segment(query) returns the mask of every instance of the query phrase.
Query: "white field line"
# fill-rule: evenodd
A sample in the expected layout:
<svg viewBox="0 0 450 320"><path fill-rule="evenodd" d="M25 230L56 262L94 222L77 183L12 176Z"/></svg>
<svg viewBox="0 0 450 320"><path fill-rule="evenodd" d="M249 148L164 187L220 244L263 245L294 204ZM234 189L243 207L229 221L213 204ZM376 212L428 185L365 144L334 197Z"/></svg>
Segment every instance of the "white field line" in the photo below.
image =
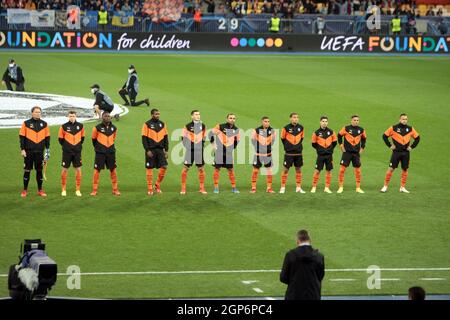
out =
<svg viewBox="0 0 450 320"><path fill-rule="evenodd" d="M447 279L445 278L421 278L418 280L431 281L444 281Z"/></svg>
<svg viewBox="0 0 450 320"><path fill-rule="evenodd" d="M262 289L258 288L253 288L254 291L258 293L263 293L264 291Z"/></svg>
<svg viewBox="0 0 450 320"><path fill-rule="evenodd" d="M197 274L225 274L242 273L240 274L249 273L279 273L281 269L269 269L265 270L203 270L195 271L197 270L187 271L149 271L127 272L93 272L71 273L58 273L59 276L72 276L76 275L87 276L97 276L128 275L177 275L184 274L188 275ZM400 272L427 271L450 271L450 268L380 268L380 271L396 271ZM367 272L367 269L363 268L350 268L346 269L326 269L325 272ZM9 274L0 274L0 277L7 277Z"/></svg>
<svg viewBox="0 0 450 320"><path fill-rule="evenodd" d="M125 106L121 105L119 106L125 110L120 116L124 116L128 114L129 113L129 109Z"/></svg>
<svg viewBox="0 0 450 320"><path fill-rule="evenodd" d="M398 278L382 278L378 280L382 281L400 281L400 279Z"/></svg>
<svg viewBox="0 0 450 320"><path fill-rule="evenodd" d="M356 281L356 279L348 278L344 278L340 279L329 279L329 281L338 282L345 282Z"/></svg>

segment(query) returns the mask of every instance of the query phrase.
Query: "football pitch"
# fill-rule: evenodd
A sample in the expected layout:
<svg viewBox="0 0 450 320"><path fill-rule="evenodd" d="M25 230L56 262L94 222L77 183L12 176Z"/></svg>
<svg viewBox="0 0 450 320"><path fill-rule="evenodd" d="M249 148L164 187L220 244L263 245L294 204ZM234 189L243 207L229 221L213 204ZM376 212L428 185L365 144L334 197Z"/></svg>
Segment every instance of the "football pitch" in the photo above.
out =
<svg viewBox="0 0 450 320"><path fill-rule="evenodd" d="M92 98L89 87L96 83L118 103L122 103L117 91L126 80L128 65L134 64L140 77L140 98L150 96L151 106L159 109L170 134L190 121L190 110L199 109L207 129L224 122L227 114L233 111L237 116L236 126L246 131L259 126L261 116L270 116L272 127L280 129L289 122L289 114L296 111L305 130L303 180L303 190L310 191L315 158L310 139L322 115L329 116L329 127L337 131L349 122L351 115L358 114L368 137L366 150L362 156L362 184L365 194L355 194L353 169L347 170L344 194L335 194L341 151L334 149L333 194L323 194L324 176L322 172L317 193L295 194L295 172L291 169L285 194L265 194L265 176L259 176L257 194L249 194L252 165L250 161L235 165L238 194L232 194L227 174L222 169L219 194L212 194L212 165L206 164L206 187L209 195L199 195L196 168L189 170L187 196L179 195L182 164L173 162L178 152L171 152L167 174L162 184L162 194L147 197L141 126L150 117L148 106L130 107L128 114L115 123L118 128L116 146L120 197L113 197L108 171L102 171L98 197L90 197L94 155L90 136L94 121L85 124L87 134L83 150L82 198L74 196L74 170L69 170L67 198L60 197L60 174L61 148L57 141L58 126L51 127L51 156L44 185L48 198L36 197L35 172L31 176L29 197L21 199L23 163L19 148L18 129L0 129L0 297L8 296L7 276L9 265L17 262L20 243L25 239L42 238L47 245L47 252L58 264L59 278L50 296L116 298L283 297L286 287L279 280L279 273L286 251L295 247L295 234L300 228L309 230L315 247L325 255L326 275L322 285L322 295L405 295L409 287L416 285L424 287L428 294L450 294L450 137L446 128L450 113L450 59L446 57L354 57L275 55L171 55L17 52L0 53L1 67L6 67L8 57L13 57L24 70L26 91ZM421 142L412 153L407 187L411 194L399 194L400 169L394 173L388 193L380 194L391 153L382 140L383 131L398 121L399 113L408 113L409 123L421 134ZM76 265L81 270L81 289L67 289L67 267ZM374 265L381 268L381 288L369 289L367 268ZM274 190L279 191L280 171L274 177ZM170 141L171 151L179 144L179 137ZM247 152L252 149L248 139L243 139ZM280 162L284 152L277 141Z"/></svg>

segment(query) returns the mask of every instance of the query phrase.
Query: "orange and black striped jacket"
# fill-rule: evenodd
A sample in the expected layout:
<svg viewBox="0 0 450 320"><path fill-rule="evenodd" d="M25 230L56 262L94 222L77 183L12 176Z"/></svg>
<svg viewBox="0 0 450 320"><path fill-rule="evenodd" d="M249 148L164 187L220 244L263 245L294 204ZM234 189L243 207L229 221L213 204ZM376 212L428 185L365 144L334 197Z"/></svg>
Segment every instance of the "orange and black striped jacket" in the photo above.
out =
<svg viewBox="0 0 450 320"><path fill-rule="evenodd" d="M84 127L82 123L76 122L73 123L69 121L62 125L59 130L59 136L58 134L59 142L62 147L63 152L74 153L78 153L82 151L82 145L84 141L85 135Z"/></svg>
<svg viewBox="0 0 450 320"><path fill-rule="evenodd" d="M206 126L201 122L196 122L192 121L184 126L182 133L182 138L183 144L187 150L193 150L199 148L203 148L206 137Z"/></svg>
<svg viewBox="0 0 450 320"><path fill-rule="evenodd" d="M349 126L344 127L339 131L338 136L338 142L340 145L344 144L345 151L352 153L359 153L361 149L365 149L366 139L366 134L364 129L358 126L347 125Z"/></svg>
<svg viewBox="0 0 450 320"><path fill-rule="evenodd" d="M227 123L222 124L218 124L210 131L209 135L211 144L215 142L218 148L221 147L224 149L235 149L240 140L240 132L239 128L234 125L231 125Z"/></svg>
<svg viewBox="0 0 450 320"><path fill-rule="evenodd" d="M221 147L224 149L232 149L236 148L238 144L241 139L241 135L238 127L234 125L230 125L229 123L223 123L215 126L209 133L210 137L209 139L211 143L217 142L217 148Z"/></svg>
<svg viewBox="0 0 450 320"><path fill-rule="evenodd" d="M303 147L302 144L304 136L304 129L302 125L298 124L294 125L290 123L283 128L281 132L281 140L283 144L284 148L286 154L297 155L301 155Z"/></svg>
<svg viewBox="0 0 450 320"><path fill-rule="evenodd" d="M103 122L93 128L92 140L96 153L115 153L115 141L117 133L117 128L114 124L110 123L106 126Z"/></svg>
<svg viewBox="0 0 450 320"><path fill-rule="evenodd" d="M163 121L151 119L145 123L142 128L142 143L145 150L148 151L154 149L163 149L167 151L169 150L168 133L166 126Z"/></svg>
<svg viewBox="0 0 450 320"><path fill-rule="evenodd" d="M332 129L326 128L324 129L320 128L314 132L312 136L312 145L316 150L318 155L327 155L332 154L334 149L337 144L337 139L336 135Z"/></svg>
<svg viewBox="0 0 450 320"><path fill-rule="evenodd" d="M23 123L19 132L20 144L20 149L29 152L43 152L45 148L50 148L50 133L49 128L46 122L40 119L35 119L31 118L23 122Z"/></svg>
<svg viewBox="0 0 450 320"><path fill-rule="evenodd" d="M405 152L410 144L411 137L414 138L414 141L410 148L415 148L418 144L420 140L419 134L413 127L399 123L389 128L385 131L383 135L383 139L385 143L390 148L392 144L389 140L391 137L395 147L394 152Z"/></svg>
<svg viewBox="0 0 450 320"><path fill-rule="evenodd" d="M276 134L272 127L266 129L261 126L253 130L251 140L255 148L256 156L271 156L271 150L272 146L274 143L276 138Z"/></svg>

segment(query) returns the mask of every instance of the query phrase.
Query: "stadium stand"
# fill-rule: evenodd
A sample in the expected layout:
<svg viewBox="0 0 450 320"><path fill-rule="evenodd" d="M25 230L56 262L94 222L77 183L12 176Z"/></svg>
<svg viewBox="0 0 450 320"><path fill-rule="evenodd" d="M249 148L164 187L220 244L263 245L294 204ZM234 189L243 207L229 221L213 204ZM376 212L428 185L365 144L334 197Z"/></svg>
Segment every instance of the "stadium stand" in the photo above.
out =
<svg viewBox="0 0 450 320"><path fill-rule="evenodd" d="M319 15L325 19L325 34L363 34L367 31L364 27L369 6L376 4L380 9L382 33L389 33L391 18L397 14L402 17L402 24L406 25L411 16L416 19L418 33L434 35L441 34L439 25L450 25L450 0L421 0L417 1L405 0L380 0L376 2L364 0L272 0L163 0L106 0L1 0L0 11L0 29L28 29L32 26L25 24L15 24L8 20L8 9L55 10L55 28L65 28L65 11L69 5L78 5L81 10L81 29L90 30L97 30L98 9L103 5L108 13L108 23L106 30L121 30L126 27L131 31L156 32L243 32L258 33L267 32L268 21L275 10L282 19L281 32L312 34L317 32L315 25ZM194 26L194 13L197 9L202 12L201 23ZM288 23L286 17L291 17Z"/></svg>

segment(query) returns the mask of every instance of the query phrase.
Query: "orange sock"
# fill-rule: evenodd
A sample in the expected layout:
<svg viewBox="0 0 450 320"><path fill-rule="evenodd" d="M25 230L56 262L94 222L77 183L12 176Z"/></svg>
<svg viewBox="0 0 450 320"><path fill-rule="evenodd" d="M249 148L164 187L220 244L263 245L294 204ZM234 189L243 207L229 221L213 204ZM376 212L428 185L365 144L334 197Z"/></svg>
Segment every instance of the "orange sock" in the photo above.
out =
<svg viewBox="0 0 450 320"><path fill-rule="evenodd" d="M205 172L203 168L202 168L198 170L198 176L200 185L200 189L203 190L204 188L205 176Z"/></svg>
<svg viewBox="0 0 450 320"><path fill-rule="evenodd" d="M152 182L153 178L153 169L146 169L146 174L147 186L148 192L152 192L153 190Z"/></svg>
<svg viewBox="0 0 450 320"><path fill-rule="evenodd" d="M251 178L251 187L252 189L256 189L257 180L259 172L259 169L257 168L253 168L253 170Z"/></svg>
<svg viewBox="0 0 450 320"><path fill-rule="evenodd" d="M345 166L341 165L340 168L338 179L339 187L343 187L344 185L344 180L346 168ZM355 171L356 173L356 168Z"/></svg>
<svg viewBox="0 0 450 320"><path fill-rule="evenodd" d="M332 175L331 171L327 171L326 174L325 187L328 188L330 187L331 183Z"/></svg>
<svg viewBox="0 0 450 320"><path fill-rule="evenodd" d="M315 171L313 175L313 179L312 186L315 187L316 187L320 176L320 171Z"/></svg>
<svg viewBox="0 0 450 320"><path fill-rule="evenodd" d="M229 170L228 171L229 179L231 183L232 188L235 188L236 186L235 176L234 171L233 169Z"/></svg>
<svg viewBox="0 0 450 320"><path fill-rule="evenodd" d="M82 178L81 170L76 170L76 191L80 191L81 185L81 176Z"/></svg>
<svg viewBox="0 0 450 320"><path fill-rule="evenodd" d="M385 179L384 185L387 186L388 186L392 176L393 172L394 171L388 170L386 174Z"/></svg>
<svg viewBox="0 0 450 320"><path fill-rule="evenodd" d="M285 173L284 171L281 175L281 186L282 188L286 186L287 179L288 175L288 172Z"/></svg>
<svg viewBox="0 0 450 320"><path fill-rule="evenodd" d="M214 188L218 188L219 181L220 175L220 169L216 168L214 170L213 178Z"/></svg>
<svg viewBox="0 0 450 320"><path fill-rule="evenodd" d="M110 171L110 175L112 184L113 191L118 191L118 181L117 176L116 169L114 169Z"/></svg>
<svg viewBox="0 0 450 320"><path fill-rule="evenodd" d="M99 178L100 176L99 175L100 171L98 170L94 170L93 181L93 191L96 192L97 192L98 188Z"/></svg>
<svg viewBox="0 0 450 320"><path fill-rule="evenodd" d="M407 179L408 173L408 171L406 170L402 170L401 181L401 187L405 187Z"/></svg>
<svg viewBox="0 0 450 320"><path fill-rule="evenodd" d="M301 187L302 177L302 173L300 172L296 172L296 187Z"/></svg>
<svg viewBox="0 0 450 320"><path fill-rule="evenodd" d="M156 183L155 184L159 186L160 186L160 185L164 178L166 172L166 168L161 167L159 170L159 171Z"/></svg>
<svg viewBox="0 0 450 320"><path fill-rule="evenodd" d="M354 170L355 174L356 186L356 188L360 188L361 180L361 168L355 168Z"/></svg>
<svg viewBox="0 0 450 320"><path fill-rule="evenodd" d="M62 170L61 175L61 182L62 190L65 191L66 189L67 173L67 171L66 170Z"/></svg>
<svg viewBox="0 0 450 320"><path fill-rule="evenodd" d="M186 168L184 168L182 169L181 178L181 189L184 190L186 189L187 171L188 172Z"/></svg>
<svg viewBox="0 0 450 320"><path fill-rule="evenodd" d="M271 189L272 188L272 184L273 176L271 168L267 168L267 189Z"/></svg>

